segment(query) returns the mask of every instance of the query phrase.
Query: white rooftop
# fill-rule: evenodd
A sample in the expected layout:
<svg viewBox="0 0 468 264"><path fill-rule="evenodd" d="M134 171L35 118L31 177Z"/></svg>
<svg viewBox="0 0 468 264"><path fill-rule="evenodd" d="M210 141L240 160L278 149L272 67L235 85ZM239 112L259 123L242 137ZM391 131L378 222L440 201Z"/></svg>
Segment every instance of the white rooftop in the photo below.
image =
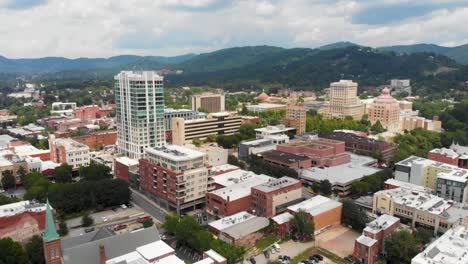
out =
<svg viewBox="0 0 468 264"><path fill-rule="evenodd" d="M116 157L115 159L116 161L129 167L132 166L138 165L139 163L139 161L135 159L133 159L126 157Z"/></svg>
<svg viewBox="0 0 468 264"><path fill-rule="evenodd" d="M228 164L224 164L220 165L212 167L211 171L215 174L217 174L219 175L215 177L221 176L220 175L228 172L230 171L237 170L241 169L239 167L234 165Z"/></svg>
<svg viewBox="0 0 468 264"><path fill-rule="evenodd" d="M33 202L27 201L22 201L14 203L0 206L0 217L15 216L13 215L20 214L26 212L40 212L45 211L46 207L45 204L31 203Z"/></svg>
<svg viewBox="0 0 468 264"><path fill-rule="evenodd" d="M271 218L274 222L281 225L282 224L289 222L294 216L288 212L286 212L281 214L280 214Z"/></svg>
<svg viewBox="0 0 468 264"><path fill-rule="evenodd" d="M89 147L86 145L78 142L70 138L57 138L59 139L55 139L54 141L57 146L62 146L66 148L68 150L66 151L75 150L89 150Z"/></svg>
<svg viewBox="0 0 468 264"><path fill-rule="evenodd" d="M209 192L220 197L225 200L231 200L229 201L237 200L250 195L251 193L251 188L268 182L275 179L271 177L266 175L257 175L255 174L250 177L243 179L239 180L239 182L217 190ZM217 177L214 177L216 183ZM238 179L233 179L233 182ZM225 173L228 174L230 173Z"/></svg>
<svg viewBox="0 0 468 264"><path fill-rule="evenodd" d="M207 251L205 251L205 254L212 259L218 262L221 262L226 261L226 258L225 258L215 251L211 249Z"/></svg>
<svg viewBox="0 0 468 264"><path fill-rule="evenodd" d="M169 160L178 161L186 161L194 159L204 157L205 153L195 150L183 146L175 145L166 145L165 147L161 147L151 148L146 149L146 152L150 154L169 159Z"/></svg>
<svg viewBox="0 0 468 264"><path fill-rule="evenodd" d="M385 184L386 184L403 188L417 191L430 193L432 190L423 186L418 185L407 182L401 181L392 178L387 180L386 179Z"/></svg>
<svg viewBox="0 0 468 264"><path fill-rule="evenodd" d="M268 179L272 178L268 176L263 174L259 175L254 173L254 172L242 170L243 169L235 169L227 172L213 177L214 182L217 184L225 187L244 182L252 180L256 178L264 179ZM224 167L228 169L230 168L228 167Z"/></svg>
<svg viewBox="0 0 468 264"><path fill-rule="evenodd" d="M376 243L378 242L378 241L369 237L362 235L360 236L356 239L358 243L362 244L368 247L370 247Z"/></svg>
<svg viewBox="0 0 468 264"><path fill-rule="evenodd" d="M304 211L308 213L313 216L319 215L323 213L338 207L342 206L343 205L339 202L323 196L319 195L294 205L288 207L288 210L295 212L302 211Z"/></svg>
<svg viewBox="0 0 468 264"><path fill-rule="evenodd" d="M213 222L209 223L210 224L208 225L217 230L223 230L230 227L249 220L255 218L256 216L244 211L233 215L226 217L223 218Z"/></svg>
<svg viewBox="0 0 468 264"><path fill-rule="evenodd" d="M431 244L422 252L412 259L411 264L464 264L468 263L468 227L462 225L451 229L446 232L441 237L436 240Z"/></svg>
<svg viewBox="0 0 468 264"><path fill-rule="evenodd" d="M279 125L275 126L269 126L261 128L254 129L256 130L254 131L259 132L263 134L269 134L286 132L292 130L294 130L295 129L291 127L287 127L283 125Z"/></svg>
<svg viewBox="0 0 468 264"><path fill-rule="evenodd" d="M377 168L365 165L375 162L376 160L372 158L349 153L351 157L351 161L348 163L336 166L330 167L314 167L306 169L301 170L300 177L304 179L318 182L324 180L328 180L333 185L339 184L341 185L345 185L349 184L354 181L359 180L365 176L373 174L381 170Z"/></svg>
<svg viewBox="0 0 468 264"><path fill-rule="evenodd" d="M447 180L465 183L468 181L468 170L455 166L448 164L419 157L415 156L411 156L406 159L399 162L396 165L408 167L412 167L414 165L421 165L425 167L429 167L437 169L439 172L437 175L438 178L446 179Z"/></svg>
<svg viewBox="0 0 468 264"><path fill-rule="evenodd" d="M255 105L251 104L246 106L248 108L266 108L264 109L273 108L285 107L287 106L283 104L267 103L260 103Z"/></svg>
<svg viewBox="0 0 468 264"><path fill-rule="evenodd" d="M203 259L194 263L195 264L213 264L215 263L213 259L209 258L204 258L206 259Z"/></svg>
<svg viewBox="0 0 468 264"><path fill-rule="evenodd" d="M398 222L399 222L399 218L385 214L383 214L372 222L368 223L364 230L366 232L372 233L375 234L381 231L382 230L384 230Z"/></svg>
<svg viewBox="0 0 468 264"><path fill-rule="evenodd" d="M171 256L166 257L154 262L151 263L155 264L184 264L186 263L175 255L171 255Z"/></svg>
<svg viewBox="0 0 468 264"><path fill-rule="evenodd" d="M168 254L174 252L174 249L172 248L162 240L158 240L158 241L136 248L136 251L146 259L148 260L152 260Z"/></svg>
<svg viewBox="0 0 468 264"><path fill-rule="evenodd" d="M444 148L437 148L430 151L430 153L433 153L440 154L447 157L452 159L456 159L460 155L454 151L455 150Z"/></svg>
<svg viewBox="0 0 468 264"><path fill-rule="evenodd" d="M296 184L301 181L290 177L285 176L277 179L274 179L266 183L264 183L255 187L256 190L259 190L267 193L270 192L278 190L291 185Z"/></svg>

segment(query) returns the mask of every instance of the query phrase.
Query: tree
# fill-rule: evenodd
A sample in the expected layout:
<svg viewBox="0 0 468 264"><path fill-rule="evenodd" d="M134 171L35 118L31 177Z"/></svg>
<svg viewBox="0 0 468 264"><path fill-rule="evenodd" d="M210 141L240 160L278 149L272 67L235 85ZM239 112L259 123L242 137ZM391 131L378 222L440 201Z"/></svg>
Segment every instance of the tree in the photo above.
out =
<svg viewBox="0 0 468 264"><path fill-rule="evenodd" d="M35 235L34 235L29 242L25 245L25 249L29 257L31 264L44 264L45 262L43 251L43 240L41 236Z"/></svg>
<svg viewBox="0 0 468 264"><path fill-rule="evenodd" d="M89 166L84 167L80 167L79 172L80 177L84 180L87 181L97 181L105 179L111 179L112 177L111 173L111 169L107 166L103 164L99 164L94 162L90 162Z"/></svg>
<svg viewBox="0 0 468 264"><path fill-rule="evenodd" d="M196 138L192 140L192 144L197 147L200 147L202 143L202 141L200 139Z"/></svg>
<svg viewBox="0 0 468 264"><path fill-rule="evenodd" d="M83 227L88 227L92 225L93 225L94 221L94 220L90 215L86 213L86 214L83 215L81 222Z"/></svg>
<svg viewBox="0 0 468 264"><path fill-rule="evenodd" d="M245 123L247 124L242 124L240 127L239 133L240 133L243 139L243 140L250 139L254 139L256 136L255 128L256 129L260 127L257 124L253 123Z"/></svg>
<svg viewBox="0 0 468 264"><path fill-rule="evenodd" d="M8 237L6 238L0 239L0 264L27 264L31 263L28 258L28 256L26 252L23 248L20 243L17 242L12 240L12 239Z"/></svg>
<svg viewBox="0 0 468 264"><path fill-rule="evenodd" d="M62 164L61 166L55 168L54 177L56 182L59 183L64 183L71 182L72 180L72 173L73 167L70 165L66 164Z"/></svg>
<svg viewBox="0 0 468 264"><path fill-rule="evenodd" d="M384 132L385 130L380 121L379 120L371 126L371 132L374 134L378 134Z"/></svg>
<svg viewBox="0 0 468 264"><path fill-rule="evenodd" d="M321 182L320 180L320 185L319 192L324 195L326 196L330 196L332 193L332 184L327 180L322 180Z"/></svg>
<svg viewBox="0 0 468 264"><path fill-rule="evenodd" d="M68 227L64 219L62 218L60 218L59 223L59 227L58 234L61 236L66 236L68 233Z"/></svg>
<svg viewBox="0 0 468 264"><path fill-rule="evenodd" d="M8 204L17 202L20 200L17 198L11 198L7 196L3 195L0 194L0 206L3 205L4 205Z"/></svg>
<svg viewBox="0 0 468 264"><path fill-rule="evenodd" d="M433 232L427 229L422 227L418 227L416 230L416 232L414 233L419 242L423 244L423 245L427 244L432 241L433 237L434 237Z"/></svg>
<svg viewBox="0 0 468 264"><path fill-rule="evenodd" d="M342 201L343 205L342 212L342 222L344 225L348 225L352 227L352 229L353 229L360 232L364 229L369 220L365 212L361 212L359 208L353 201L349 199L346 199Z"/></svg>
<svg viewBox="0 0 468 264"><path fill-rule="evenodd" d="M369 193L370 189L370 187L368 183L364 181L356 181L352 183L352 194L358 196L366 195Z"/></svg>
<svg viewBox="0 0 468 264"><path fill-rule="evenodd" d="M16 186L16 181L12 171L11 170L7 170L2 172L2 177L1 181L2 185L5 190L13 188Z"/></svg>
<svg viewBox="0 0 468 264"><path fill-rule="evenodd" d="M296 214L295 212L293 219L291 220L290 227L293 235L297 236L298 237L302 237L307 240L314 239L314 224L310 219L308 215L309 214L302 210L299 210Z"/></svg>
<svg viewBox="0 0 468 264"><path fill-rule="evenodd" d="M165 221L163 225L163 226L165 229L167 231L172 234L175 234L177 225L180 219L178 216L170 214L169 214L165 216Z"/></svg>
<svg viewBox="0 0 468 264"><path fill-rule="evenodd" d="M155 224L154 223L152 219L147 219L142 222L143 228L146 228L151 227Z"/></svg>
<svg viewBox="0 0 468 264"><path fill-rule="evenodd" d="M228 164L229 164L240 167L242 169L244 169L246 165L245 163L239 160L236 156L232 155L228 155Z"/></svg>
<svg viewBox="0 0 468 264"><path fill-rule="evenodd" d="M27 172L25 168L22 166L20 166L17 171L17 175L20 177L21 183L24 183L26 176Z"/></svg>
<svg viewBox="0 0 468 264"><path fill-rule="evenodd" d="M200 225L198 223L193 217L186 215L177 223L176 230L175 234L178 241L184 244L189 245L189 242L194 233L202 229Z"/></svg>
<svg viewBox="0 0 468 264"><path fill-rule="evenodd" d="M392 233L384 239L385 250L386 250L389 260L395 263L411 263L411 259L419 253L419 244L417 240L409 231L405 230L401 230Z"/></svg>

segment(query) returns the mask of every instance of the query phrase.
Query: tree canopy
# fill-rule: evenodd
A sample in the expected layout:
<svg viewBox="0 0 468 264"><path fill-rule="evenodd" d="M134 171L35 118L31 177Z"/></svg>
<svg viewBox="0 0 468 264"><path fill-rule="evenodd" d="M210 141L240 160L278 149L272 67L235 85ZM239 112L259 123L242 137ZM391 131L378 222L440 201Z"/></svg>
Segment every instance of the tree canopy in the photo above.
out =
<svg viewBox="0 0 468 264"><path fill-rule="evenodd" d="M299 238L304 238L302 239L309 240L314 239L314 233L315 229L314 224L311 220L306 212L302 210L300 210L296 213L295 213L293 218L290 223L290 227L293 235Z"/></svg>
<svg viewBox="0 0 468 264"><path fill-rule="evenodd" d="M0 264L29 264L31 263L26 252L23 248L20 243L17 242L12 240L12 239L8 237L6 238L0 239Z"/></svg>
<svg viewBox="0 0 468 264"><path fill-rule="evenodd" d="M2 172L2 177L1 182L3 189L7 190L8 189L14 188L16 184L16 180L11 170L7 170Z"/></svg>
<svg viewBox="0 0 468 264"><path fill-rule="evenodd" d="M399 230L401 231L396 231L384 238L385 249L388 255L388 259L394 263L411 263L411 259L416 256L419 252L419 247L420 245L417 239L407 230Z"/></svg>
<svg viewBox="0 0 468 264"><path fill-rule="evenodd" d="M360 232L364 229L369 220L365 212L361 211L360 210L358 206L351 200L350 199L346 199L342 201L343 205L342 212L342 222L344 225L348 225L352 227L352 229L356 230Z"/></svg>

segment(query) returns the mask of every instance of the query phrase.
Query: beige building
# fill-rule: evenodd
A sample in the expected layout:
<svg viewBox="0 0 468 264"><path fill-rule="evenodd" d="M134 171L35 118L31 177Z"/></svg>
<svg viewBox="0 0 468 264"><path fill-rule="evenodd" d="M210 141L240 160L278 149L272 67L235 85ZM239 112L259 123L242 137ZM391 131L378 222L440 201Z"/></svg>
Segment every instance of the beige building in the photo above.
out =
<svg viewBox="0 0 468 264"><path fill-rule="evenodd" d="M356 120L361 119L363 115L365 110L365 106L361 103L357 95L358 84L350 80L341 80L338 82L331 83L330 88L330 102L320 109L320 113L327 119L337 119L344 118L350 116Z"/></svg>
<svg viewBox="0 0 468 264"><path fill-rule="evenodd" d="M182 118L172 118L172 143L178 145L182 145L195 139L204 139L211 135L232 135L239 132L239 129L242 121L241 117L231 113L223 112L219 113L210 113L207 118L190 120L185 120Z"/></svg>
<svg viewBox="0 0 468 264"><path fill-rule="evenodd" d="M388 88L384 88L381 95L375 99L368 109L368 118L371 123L374 124L379 120L383 127L389 131L398 131L400 126L400 105L398 101L390 95L390 91Z"/></svg>
<svg viewBox="0 0 468 264"><path fill-rule="evenodd" d="M305 109L303 104L290 104L287 108L286 116L285 117L282 121L283 124L288 127L292 127L296 129L296 134L299 135L304 134L306 131L306 114L307 110Z"/></svg>
<svg viewBox="0 0 468 264"><path fill-rule="evenodd" d="M432 131L436 132L440 132L442 129L442 124L440 120L438 120L438 117L434 117L432 120L421 117L417 115L417 112L401 112L400 119L400 126L401 130L407 130L409 131L417 128L421 128Z"/></svg>
<svg viewBox="0 0 468 264"><path fill-rule="evenodd" d="M221 112L225 111L225 95L223 94L205 93L204 94L194 95L193 94L191 104L193 112L194 111L199 111L200 109L208 111L210 113L217 112Z"/></svg>

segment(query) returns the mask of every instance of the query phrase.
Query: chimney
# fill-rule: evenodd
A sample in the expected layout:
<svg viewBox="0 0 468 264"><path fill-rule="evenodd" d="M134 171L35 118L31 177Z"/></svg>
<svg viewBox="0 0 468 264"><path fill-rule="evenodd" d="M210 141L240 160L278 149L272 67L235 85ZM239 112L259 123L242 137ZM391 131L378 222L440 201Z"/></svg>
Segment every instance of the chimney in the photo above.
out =
<svg viewBox="0 0 468 264"><path fill-rule="evenodd" d="M102 264L106 264L106 259L105 248L103 244L101 242L99 245L100 261L99 263Z"/></svg>

